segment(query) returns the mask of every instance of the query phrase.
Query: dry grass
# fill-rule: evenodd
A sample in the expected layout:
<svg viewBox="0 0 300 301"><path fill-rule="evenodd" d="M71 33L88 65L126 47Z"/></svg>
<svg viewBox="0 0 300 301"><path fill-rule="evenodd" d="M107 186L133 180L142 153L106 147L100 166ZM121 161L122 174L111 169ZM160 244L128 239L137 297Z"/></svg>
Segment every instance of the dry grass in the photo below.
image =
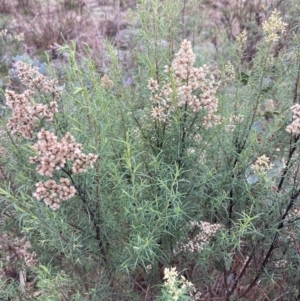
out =
<svg viewBox="0 0 300 301"><path fill-rule="evenodd" d="M27 53L33 55L53 48L53 45L61 45L67 43L71 40L75 40L78 51L84 54L87 44L92 51L95 60L100 67L104 66L102 55L105 51L104 41L107 37L117 48L124 48L124 45L129 45L122 41L121 31L127 28L128 24L128 11L135 8L136 4L135 0L106 1L88 0L53 0L49 1L31 0L3 0L0 5L0 13L9 14L13 17L14 22L9 24L4 24L5 28L9 28L11 32L20 33L24 33L24 47Z"/></svg>

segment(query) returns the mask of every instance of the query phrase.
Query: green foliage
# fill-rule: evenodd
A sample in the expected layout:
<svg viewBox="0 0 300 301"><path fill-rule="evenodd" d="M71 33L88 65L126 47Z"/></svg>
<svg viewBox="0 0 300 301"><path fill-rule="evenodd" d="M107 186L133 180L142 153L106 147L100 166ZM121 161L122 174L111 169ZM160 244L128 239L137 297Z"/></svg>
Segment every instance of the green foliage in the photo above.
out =
<svg viewBox="0 0 300 301"><path fill-rule="evenodd" d="M300 67L299 39L292 34L284 47L278 49L278 34L288 34L273 21L267 32L260 28L262 37L250 62L245 60L246 35L236 36L229 56L225 53L216 66L198 65L189 41L180 41L181 34L190 32L184 17L195 1L151 1L139 2L139 30L134 69L128 71L120 64L113 46L106 44L110 60L109 73L103 77L91 55L78 59L75 42L61 46L58 52L68 58L68 63L61 68L59 81L52 87L50 82L39 72L24 80L18 66L15 76L24 85L16 93L23 93L27 87L36 94L21 94L29 99L18 122L27 114L27 118L22 125L26 128L34 118L33 136L24 135L24 128L11 126L19 98L6 89L6 111L2 121L0 164L1 248L0 298L7 300L111 300L210 300L217 298L228 300L273 300L284 294L289 301L299 299L299 197L300 193L299 170L299 115L297 111ZM67 153L51 144L44 155L51 156L49 162L41 159L42 129L54 134L58 143L70 132L75 141L68 140L73 147ZM45 186L48 180L58 181L67 178L70 184L60 189L66 192L71 185L77 192L64 200L58 187L43 186L46 192L38 191L37 182ZM54 169L50 176L40 167L48 162ZM34 113L34 106L43 103L45 113ZM61 166L55 161L61 152L66 157ZM52 101L57 101L58 110L49 111ZM97 160L84 161L89 154L98 156ZM76 161L83 170L79 172L74 168ZM44 81L48 83L48 90L39 84ZM25 241L30 242L30 247L25 247ZM125 81L130 75L132 83ZM56 77L55 70L48 69Z"/></svg>

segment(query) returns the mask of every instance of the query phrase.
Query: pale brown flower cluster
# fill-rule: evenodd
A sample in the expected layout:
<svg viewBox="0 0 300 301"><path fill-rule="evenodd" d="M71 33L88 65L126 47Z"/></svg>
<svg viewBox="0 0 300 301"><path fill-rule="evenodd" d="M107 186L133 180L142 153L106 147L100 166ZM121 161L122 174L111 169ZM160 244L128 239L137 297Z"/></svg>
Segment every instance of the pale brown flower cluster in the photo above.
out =
<svg viewBox="0 0 300 301"><path fill-rule="evenodd" d="M1 257L7 264L11 264L13 262L18 262L23 263L28 267L35 265L37 261L36 253L30 251L31 247L31 245L29 241L24 238L11 238L8 234L4 233L0 238L0 249Z"/></svg>
<svg viewBox="0 0 300 301"><path fill-rule="evenodd" d="M56 81L48 79L48 78L40 73L37 68L32 67L29 65L21 61L17 61L14 66L16 67L18 73L18 77L23 85L25 86L32 91L37 90L44 93L53 95L52 96L54 101L58 101L60 99L61 95L61 90L57 85Z"/></svg>
<svg viewBox="0 0 300 301"><path fill-rule="evenodd" d="M193 76L194 72L198 70L193 67L193 66L195 62L195 55L192 49L191 42L186 40L183 40L181 44L181 48L175 56L175 58L172 64L172 69L176 77L185 80L190 79L192 80L191 76Z"/></svg>
<svg viewBox="0 0 300 301"><path fill-rule="evenodd" d="M40 74L37 69L23 62L20 61L15 63L19 78L22 84L28 88L21 95L9 89L5 91L6 104L12 111L12 116L9 120L7 126L8 130L12 132L15 135L21 134L24 138L29 139L35 138L35 133L38 128L40 119L48 122L53 120L54 114L58 112L58 107L57 103L60 99L61 93L61 89L57 87L55 81L47 79L44 75ZM40 93L49 94L51 99L47 104L37 103L33 102L34 96L39 96L42 94Z"/></svg>
<svg viewBox="0 0 300 301"><path fill-rule="evenodd" d="M47 205L54 210L59 209L61 201L63 200L63 201L67 200L71 198L75 195L76 191L75 187L71 185L69 179L65 178L61 178L60 180L60 184L58 184L53 180L49 180L43 183L44 182L38 182L36 185L37 189L33 196L38 200L44 199L45 204Z"/></svg>
<svg viewBox="0 0 300 301"><path fill-rule="evenodd" d="M222 83L226 85L228 85L232 83L236 80L235 68L233 64L232 64L230 60L228 60L224 67L224 70L222 76Z"/></svg>
<svg viewBox="0 0 300 301"><path fill-rule="evenodd" d="M266 37L265 38L266 42L269 43L277 42L279 39L279 34L277 33L284 33L286 29L287 25L286 23L282 21L281 17L279 17L280 13L275 9L272 13L268 20L266 20L263 24L263 29L265 33Z"/></svg>
<svg viewBox="0 0 300 301"><path fill-rule="evenodd" d="M67 163L72 162L71 170L73 174L84 173L88 168L92 168L98 157L91 153L87 155L82 152L83 148L82 144L77 143L72 135L68 133L60 140L55 134L43 128L38 132L42 120L46 122L51 122L54 116L58 111L57 101L61 98L61 89L57 87L55 80L49 80L41 74L37 70L22 62L17 62L15 65L22 84L29 88L20 95L10 90L6 90L6 104L12 111L12 116L9 120L7 126L9 130L14 134L21 134L24 138L31 139L38 138L37 142L31 147L37 155L29 158L30 163L37 164L36 170L40 175L52 178L54 176L54 172L66 167ZM52 179L45 182L37 182L34 197L39 200L43 199L45 203L53 209L58 209L60 206L60 202L72 198L77 191L67 178L60 178L59 183ZM34 103L34 97L42 99L41 95L49 97L52 99L48 104Z"/></svg>
<svg viewBox="0 0 300 301"><path fill-rule="evenodd" d="M211 239L216 233L219 230L223 227L221 224L211 224L207 222L199 221L201 222L194 221L190 222L190 228L195 234L191 236L187 243L183 243L179 244L179 251L197 253L201 252L206 244L210 242Z"/></svg>
<svg viewBox="0 0 300 301"><path fill-rule="evenodd" d="M31 104L30 99L33 95L33 91L29 90L24 91L22 94L18 94L11 90L6 90L5 94L6 100L6 104L12 111L12 116L7 123L7 127L10 132L15 135L20 134L27 139L35 139L35 133L38 128L38 121L43 119L49 122L53 120L53 115L58 112L57 106L57 102L53 100L48 104L43 104L37 103Z"/></svg>
<svg viewBox="0 0 300 301"><path fill-rule="evenodd" d="M148 82L148 86L147 86L151 92L156 93L154 92L158 91L159 87L158 81L153 79L154 78L150 78Z"/></svg>
<svg viewBox="0 0 300 301"><path fill-rule="evenodd" d="M50 132L42 128L38 135L38 142L33 145L33 149L37 152L38 156L28 158L32 164L33 163L38 164L36 168L37 172L41 175L52 177L54 170L59 170L65 166L68 161L74 161L72 168L72 172L76 174L84 172L89 168L93 167L93 163L97 160L97 156L93 154L86 155L82 153L83 146L75 141L74 137L69 133L68 133L59 141L57 136Z"/></svg>
<svg viewBox="0 0 300 301"><path fill-rule="evenodd" d="M255 163L251 165L251 167L254 171L259 172L265 173L273 167L273 165L274 164L270 163L270 158L265 155L262 155L256 159Z"/></svg>
<svg viewBox="0 0 300 301"><path fill-rule="evenodd" d="M168 116L174 109L173 105L172 107L171 105L172 101L172 97L173 91L171 87L171 83L167 82L164 83L159 92L159 85L157 81L151 78L150 77L148 84L148 88L151 90L152 94L151 98L150 98L154 105L152 109L152 111L151 115L154 119L162 122L166 122L168 120Z"/></svg>
<svg viewBox="0 0 300 301"><path fill-rule="evenodd" d="M170 68L166 66L166 70L170 75L171 81L164 81L160 89L158 82L150 77L148 88L152 91L151 100L154 105L152 111L152 117L156 120L166 122L170 114L175 108L175 106L184 107L188 107L195 113L202 111L206 112L206 113L203 119L203 125L207 128L220 123L220 117L215 114L218 108L218 101L215 95L218 87L219 87L219 83L206 65L199 68L194 67L195 58L190 41L184 40L179 51L176 55L171 67ZM196 93L196 91L200 91L200 93Z"/></svg>
<svg viewBox="0 0 300 301"><path fill-rule="evenodd" d="M101 79L101 86L104 88L112 88L114 86L114 82L108 77L109 76L105 74Z"/></svg>
<svg viewBox="0 0 300 301"><path fill-rule="evenodd" d="M161 121L162 122L166 122L167 120L167 112L166 107L160 106L156 106L158 107L153 107L152 110L151 115L154 119L155 120Z"/></svg>
<svg viewBox="0 0 300 301"><path fill-rule="evenodd" d="M243 121L244 117L243 115L237 115L233 114L235 115L230 116L229 120L229 124L227 125L226 125L225 129L227 132L234 131L234 128L235 130L237 124L241 123Z"/></svg>
<svg viewBox="0 0 300 301"><path fill-rule="evenodd" d="M75 174L86 172L87 168L92 168L98 157L91 153L87 155L82 153L83 146L75 141L74 137L69 132L59 141L57 136L43 128L38 134L38 142L31 147L37 152L38 156L32 157L29 158L30 162L37 164L36 170L40 174L49 177L53 177L54 171L62 169L66 165L68 161L73 161L72 172ZM76 191L75 187L71 185L69 180L61 177L59 185L53 180L49 180L44 183L40 182L36 184L37 188L34 196L39 200L44 198L44 202L54 210L60 208L60 202L71 198L75 195Z"/></svg>
<svg viewBox="0 0 300 301"><path fill-rule="evenodd" d="M299 135L300 133L300 104L296 104L291 107L291 110L293 114L292 119L293 117L293 120L291 124L286 127L286 131L290 133L291 134L295 135Z"/></svg>
<svg viewBox="0 0 300 301"><path fill-rule="evenodd" d="M242 49L246 43L247 39L247 33L245 29L237 36L236 35L236 39L240 49Z"/></svg>
<svg viewBox="0 0 300 301"><path fill-rule="evenodd" d="M279 260L278 259L275 263L275 267L281 269L287 268L288 266L288 261L283 259Z"/></svg>
<svg viewBox="0 0 300 301"><path fill-rule="evenodd" d="M243 117L244 119L243 115L232 115L230 118L230 123L235 124L235 125L243 121Z"/></svg>

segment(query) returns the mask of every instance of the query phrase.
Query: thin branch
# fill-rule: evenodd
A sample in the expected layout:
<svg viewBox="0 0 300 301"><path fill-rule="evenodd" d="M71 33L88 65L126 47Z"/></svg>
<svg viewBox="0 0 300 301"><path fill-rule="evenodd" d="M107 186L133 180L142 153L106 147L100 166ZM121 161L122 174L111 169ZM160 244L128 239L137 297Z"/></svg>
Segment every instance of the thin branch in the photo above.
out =
<svg viewBox="0 0 300 301"><path fill-rule="evenodd" d="M103 256L104 261L106 262L106 254L104 249L103 244L101 237L101 233L99 223L98 225L97 220L93 211L91 211L88 205L88 203L81 190L79 186L77 186L70 172L64 168L61 169L67 174L76 190L77 190L79 196L85 206L84 211L90 216L92 221L95 228L96 234L96 239L99 243L100 250Z"/></svg>
<svg viewBox="0 0 300 301"><path fill-rule="evenodd" d="M249 257L244 266L243 267L243 268L239 275L236 279L231 289L228 293L226 299L227 300L229 301L230 300L229 298L234 291L241 278L242 278L252 259L254 255L254 251Z"/></svg>
<svg viewBox="0 0 300 301"><path fill-rule="evenodd" d="M269 260L271 257L272 253L275 248L277 241L279 237L279 230L284 227L284 223L285 219L293 205L294 201L298 198L300 194L300 190L298 190L295 194L291 196L290 201L286 209L284 214L281 216L281 220L278 226L277 225L276 233L265 257L254 279L251 283L244 291L239 297L240 299L244 297L253 287L256 284L262 273Z"/></svg>

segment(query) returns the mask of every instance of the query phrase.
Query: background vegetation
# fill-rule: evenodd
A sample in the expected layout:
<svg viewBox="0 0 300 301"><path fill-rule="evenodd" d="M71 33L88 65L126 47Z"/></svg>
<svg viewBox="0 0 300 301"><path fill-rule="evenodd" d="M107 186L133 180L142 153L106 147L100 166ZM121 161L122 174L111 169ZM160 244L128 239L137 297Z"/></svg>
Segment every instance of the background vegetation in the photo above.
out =
<svg viewBox="0 0 300 301"><path fill-rule="evenodd" d="M299 82L300 76L299 5L296 0L219 1L181 0L99 1L67 0L53 1L23 0L7 1L0 2L1 141L0 158L0 300L163 300L300 300L300 265L299 224L300 213L299 149L300 125Z"/></svg>

